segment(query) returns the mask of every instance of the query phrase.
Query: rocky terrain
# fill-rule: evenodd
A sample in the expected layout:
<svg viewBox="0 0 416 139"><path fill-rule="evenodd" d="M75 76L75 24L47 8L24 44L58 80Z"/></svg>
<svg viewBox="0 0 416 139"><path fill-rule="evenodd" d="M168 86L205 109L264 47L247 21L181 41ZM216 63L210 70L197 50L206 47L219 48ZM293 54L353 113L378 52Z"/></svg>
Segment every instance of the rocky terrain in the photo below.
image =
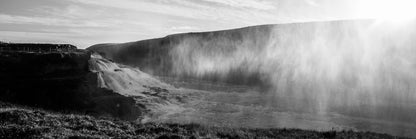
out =
<svg viewBox="0 0 416 139"><path fill-rule="evenodd" d="M149 109L145 106L152 101L138 103L145 98L151 97L155 100L162 99L158 96L168 92L165 88L170 86L154 79L141 71L125 67L120 67L116 64L112 62L94 55L90 52L86 50L72 50L73 48L48 49L52 44L45 45L39 44L34 45L24 44L24 46L33 50L13 48L14 44L1 43L4 51L0 51L0 100L5 101L59 111L72 111L91 115L113 117L128 120L140 120ZM44 51L37 51L44 47L48 48ZM128 92L129 87L134 88ZM58 45L52 48L58 48ZM153 105L158 103L152 103Z"/></svg>

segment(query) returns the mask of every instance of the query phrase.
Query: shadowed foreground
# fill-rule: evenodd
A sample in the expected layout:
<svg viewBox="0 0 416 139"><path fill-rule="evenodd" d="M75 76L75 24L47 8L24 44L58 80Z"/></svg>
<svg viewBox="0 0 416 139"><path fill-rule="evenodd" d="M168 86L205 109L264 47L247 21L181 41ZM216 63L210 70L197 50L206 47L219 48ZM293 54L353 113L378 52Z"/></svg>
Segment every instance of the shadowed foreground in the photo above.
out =
<svg viewBox="0 0 416 139"><path fill-rule="evenodd" d="M28 108L7 103L0 102L0 138L89 138L108 138L112 137L117 138L191 138L373 138L377 139L386 138L398 138L386 134L382 134L367 132L343 131L331 131L321 132L308 130L290 129L253 129L237 128L215 127L211 127L194 124L157 124L155 123L141 124L113 119L109 119L95 118L90 116L73 114L65 114L46 111L33 108Z"/></svg>

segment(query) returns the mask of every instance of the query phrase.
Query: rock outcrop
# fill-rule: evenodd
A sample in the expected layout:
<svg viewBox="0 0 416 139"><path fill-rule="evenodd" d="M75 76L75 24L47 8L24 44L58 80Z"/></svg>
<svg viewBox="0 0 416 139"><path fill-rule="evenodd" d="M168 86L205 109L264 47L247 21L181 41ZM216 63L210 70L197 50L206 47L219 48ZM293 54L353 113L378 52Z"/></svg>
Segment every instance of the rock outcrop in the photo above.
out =
<svg viewBox="0 0 416 139"><path fill-rule="evenodd" d="M125 67L120 67L116 64L97 55L92 55L92 53L86 50L78 50L68 52L55 51L51 52L31 51L0 51L0 100L10 102L60 111L65 111L90 114L90 115L115 117L127 120L137 120L147 111L146 106L137 102L136 97L146 98L147 92L153 92L151 87L156 86L164 88L169 86L136 69ZM33 48L42 46L35 44ZM32 45L25 44L28 48ZM54 46L52 43L46 46ZM11 47L12 44L5 44Z"/></svg>

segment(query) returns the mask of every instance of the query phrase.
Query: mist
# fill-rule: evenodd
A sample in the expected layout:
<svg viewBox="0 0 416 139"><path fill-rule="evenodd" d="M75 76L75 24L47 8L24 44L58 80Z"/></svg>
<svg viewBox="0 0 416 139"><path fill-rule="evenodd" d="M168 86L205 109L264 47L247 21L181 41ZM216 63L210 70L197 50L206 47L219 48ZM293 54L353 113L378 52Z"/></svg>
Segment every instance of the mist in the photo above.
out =
<svg viewBox="0 0 416 139"><path fill-rule="evenodd" d="M189 37L185 38L169 52L172 63L172 71L178 75L194 76L199 78L214 77L219 81L237 80L249 83L253 76L267 88L263 93L272 97L269 101L278 101L288 103L294 109L324 114L334 111L354 115L393 120L416 122L411 113L415 111L416 97L416 57L415 26L414 22L398 24L393 22L376 20L360 20L358 21L343 21L300 23L286 24L275 26L267 26L262 29L255 28L244 30L251 33L232 34L219 33L215 35L209 34L202 37Z"/></svg>

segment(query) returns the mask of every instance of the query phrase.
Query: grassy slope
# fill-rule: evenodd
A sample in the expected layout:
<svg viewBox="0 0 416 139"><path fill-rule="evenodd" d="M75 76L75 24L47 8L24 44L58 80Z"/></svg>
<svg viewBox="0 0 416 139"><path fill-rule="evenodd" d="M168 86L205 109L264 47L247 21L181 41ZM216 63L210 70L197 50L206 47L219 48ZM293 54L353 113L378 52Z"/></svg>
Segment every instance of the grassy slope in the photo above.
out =
<svg viewBox="0 0 416 139"><path fill-rule="evenodd" d="M87 138L107 138L111 137L120 138L373 138L377 139L386 138L397 138L390 135L366 132L344 131L331 131L323 132L294 129L251 129L237 128L215 127L210 127L194 124L157 124L155 123L141 124L113 119L95 118L90 116L73 114L66 114L47 111L38 109L19 106L7 103L0 102L0 138L70 138L74 137Z"/></svg>

